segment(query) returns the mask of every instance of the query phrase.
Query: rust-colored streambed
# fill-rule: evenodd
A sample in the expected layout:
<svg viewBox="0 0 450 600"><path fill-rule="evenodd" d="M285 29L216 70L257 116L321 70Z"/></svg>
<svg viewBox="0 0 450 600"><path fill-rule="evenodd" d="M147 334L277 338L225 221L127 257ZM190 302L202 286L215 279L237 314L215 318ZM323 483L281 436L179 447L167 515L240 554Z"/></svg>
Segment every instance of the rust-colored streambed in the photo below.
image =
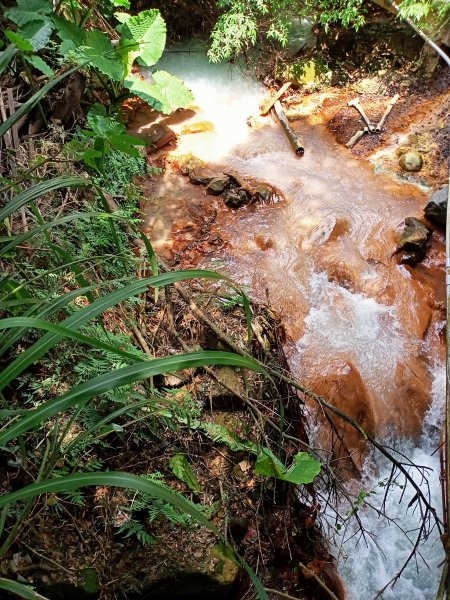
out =
<svg viewBox="0 0 450 600"><path fill-rule="evenodd" d="M306 149L304 157L295 157L279 126L270 117L248 120L249 115L258 115L258 105L265 91L231 65L210 66L201 53L167 54L164 67L185 79L195 92L198 110L167 120L180 137L164 174L146 183L146 228L157 250L175 262L191 260L204 267L219 269L247 288L253 297L269 301L282 318L290 339L287 350L293 373L310 387L346 412L377 438L390 442L430 469L431 499L439 511L439 458L437 452L442 403L444 398L444 348L442 340L444 291L444 258L442 233L435 231L428 257L416 268L400 264L394 254L403 220L409 216L420 217L428 195L418 187L387 174L375 174L373 165L353 158L348 150L337 144L319 117L326 94L313 94L304 105L304 117L294 123ZM399 570L413 548L414 537L400 532L416 528L420 518L405 508L414 493L408 490L399 508L400 492L389 494L386 512L392 521L378 518L376 511L360 510L365 527L374 534L366 541L353 537L351 527L333 539L351 599L368 600ZM241 176L276 189L280 202L258 203L236 209L227 208L220 197L206 195L205 186L195 186L174 167L195 156L217 175L231 168ZM388 589L383 598L426 600L434 597L440 571L441 549L437 534L422 551L428 563L419 555L392 590ZM390 466L361 454L359 437L349 429L345 434L346 443L363 475L360 489L373 491L373 504L383 497L382 486L389 473ZM316 444L328 444L321 414L311 405L311 428ZM187 134L186 125L207 122L206 131ZM149 127L143 116L137 126Z"/></svg>

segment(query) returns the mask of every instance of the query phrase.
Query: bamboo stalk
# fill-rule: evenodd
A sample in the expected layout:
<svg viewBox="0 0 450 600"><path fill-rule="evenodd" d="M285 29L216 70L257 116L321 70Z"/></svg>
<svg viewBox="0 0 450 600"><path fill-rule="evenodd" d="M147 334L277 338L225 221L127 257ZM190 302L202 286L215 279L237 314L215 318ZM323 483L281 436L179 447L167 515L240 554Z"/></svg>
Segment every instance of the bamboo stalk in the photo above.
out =
<svg viewBox="0 0 450 600"><path fill-rule="evenodd" d="M295 132L290 125L286 116L282 108L279 100L277 100L274 105L274 110L280 124L292 148L297 156L304 156L304 148L299 138Z"/></svg>
<svg viewBox="0 0 450 600"><path fill-rule="evenodd" d="M286 82L279 90L274 96L272 96L263 103L260 109L260 115L262 116L268 113L268 112L272 107L281 97L287 90L291 86L291 82Z"/></svg>

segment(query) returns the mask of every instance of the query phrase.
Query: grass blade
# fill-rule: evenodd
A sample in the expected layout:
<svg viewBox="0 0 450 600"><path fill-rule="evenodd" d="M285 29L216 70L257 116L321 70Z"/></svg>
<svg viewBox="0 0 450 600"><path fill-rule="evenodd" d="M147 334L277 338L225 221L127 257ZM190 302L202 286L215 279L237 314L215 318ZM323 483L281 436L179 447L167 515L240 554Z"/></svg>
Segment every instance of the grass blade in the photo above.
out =
<svg viewBox="0 0 450 600"><path fill-rule="evenodd" d="M115 354L133 363L138 362L143 362L144 358L140 359L136 355L129 353L95 338L85 335L71 329L43 320L27 317L13 317L0 320L0 330L3 330L15 327L30 328L34 328L59 334L66 338L75 340L101 350L105 350Z"/></svg>
<svg viewBox="0 0 450 600"><path fill-rule="evenodd" d="M30 588L30 587L14 581L2 578L0 578L0 589L13 593L17 595L26 600L48 600L47 598L39 594Z"/></svg>
<svg viewBox="0 0 450 600"><path fill-rule="evenodd" d="M0 53L0 76L12 60L18 51L18 48L14 44L10 44L4 51Z"/></svg>
<svg viewBox="0 0 450 600"><path fill-rule="evenodd" d="M51 80L41 88L12 115L3 123L0 126L0 138L19 120L33 109L51 89L80 68L79 65L67 71L61 75Z"/></svg>
<svg viewBox="0 0 450 600"><path fill-rule="evenodd" d="M249 369L264 373L266 371L253 359L227 352L215 351L207 351L203 352L196 352L166 357L127 366L101 375L76 386L58 398L49 400L34 410L30 410L28 415L4 429L0 433L0 448L18 436L36 427L53 416L97 395L101 394L110 390L161 374L187 369L211 365L226 365Z"/></svg>
<svg viewBox="0 0 450 600"><path fill-rule="evenodd" d="M84 187L91 184L88 180L78 176L61 176L47 181L41 182L21 192L9 201L0 211L0 221L4 220L14 212L23 206L35 200L41 196L59 189L69 187ZM17 115L21 109L19 109L13 116ZM0 133L0 138L4 134ZM0 132L2 126L0 124Z"/></svg>
<svg viewBox="0 0 450 600"><path fill-rule="evenodd" d="M106 310L128 299L146 291L148 287L162 287L183 280L197 278L223 279L223 276L213 271L189 270L168 273L140 280L128 285L97 300L88 306L76 312L61 323L62 326L73 329L77 329ZM28 367L35 362L65 337L60 334L49 332L22 353L0 373L0 391Z"/></svg>
<svg viewBox="0 0 450 600"><path fill-rule="evenodd" d="M52 315L68 305L73 300L95 289L99 289L97 285L93 285L86 288L79 288L63 295L55 299L50 296L46 299L37 301L38 304L29 308L22 316L27 317L44 318ZM20 328L1 336L2 343L0 347L0 356L25 334L26 329ZM3 309L6 303L0 301L0 308ZM49 305L45 303L51 298L51 304Z"/></svg>

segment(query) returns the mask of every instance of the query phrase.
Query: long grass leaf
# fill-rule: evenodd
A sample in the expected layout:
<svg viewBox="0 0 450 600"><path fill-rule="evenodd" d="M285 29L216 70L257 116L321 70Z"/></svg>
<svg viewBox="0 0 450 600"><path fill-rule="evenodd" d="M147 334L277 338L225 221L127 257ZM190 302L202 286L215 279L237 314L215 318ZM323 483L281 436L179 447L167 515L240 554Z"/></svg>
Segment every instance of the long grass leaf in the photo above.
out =
<svg viewBox="0 0 450 600"><path fill-rule="evenodd" d="M11 199L4 207L0 209L0 222L25 205L48 193L62 188L71 187L84 187L91 184L88 180L78 176L70 176L65 175L41 182L21 192ZM14 116L17 115L19 111L17 111ZM4 134L0 133L0 137Z"/></svg>
<svg viewBox="0 0 450 600"><path fill-rule="evenodd" d="M47 493L55 493L77 489L88 486L98 486L105 485L134 490L145 493L169 503L190 516L220 536L219 530L200 512L181 496L158 484L148 480L143 477L123 472L113 471L109 472L79 473L51 480L46 480L29 485L15 492L0 496L0 508L21 500L32 498Z"/></svg>
<svg viewBox="0 0 450 600"><path fill-rule="evenodd" d="M30 230L23 234L15 236L5 236L0 238L0 244L7 243L0 251L0 255L6 254L29 239L48 230L70 222L75 221L99 218L107 219L126 220L125 217L118 215L99 212L75 212L60 218L45 223Z"/></svg>
<svg viewBox="0 0 450 600"><path fill-rule="evenodd" d="M18 48L14 44L10 44L4 51L0 53L0 76L10 63L18 51Z"/></svg>
<svg viewBox="0 0 450 600"><path fill-rule="evenodd" d="M26 585L10 580L4 578L0 578L0 588L8 592L13 593L17 595L26 600L48 600L47 598L39 594Z"/></svg>
<svg viewBox="0 0 450 600"><path fill-rule="evenodd" d="M148 287L163 287L179 281L196 278L202 278L223 279L221 275L213 271L188 270L167 273L137 281L111 293L97 300L88 306L81 309L59 324L65 327L76 329L93 319L106 310L128 299L146 291ZM49 332L22 353L0 373L0 391L29 366L34 363L61 340L65 337L60 334Z"/></svg>
<svg viewBox="0 0 450 600"><path fill-rule="evenodd" d="M71 302L78 297L84 295L88 292L98 288L97 284L85 288L79 288L63 295L56 299L50 296L45 299L39 300L37 304L29 308L22 316L27 317L44 318L50 316L65 307ZM26 329L20 328L1 336L0 356L25 334ZM4 308L5 303L1 302L0 308ZM50 299L51 304L47 304Z"/></svg>
<svg viewBox="0 0 450 600"><path fill-rule="evenodd" d="M226 352L216 351L204 351L184 354L161 358L127 366L101 375L76 386L58 398L50 400L35 409L31 410L27 416L14 423L0 432L0 447L6 445L9 441L26 432L37 427L43 422L56 415L82 402L107 391L161 374L187 369L218 364L250 369L260 372L265 373L264 369L253 359Z"/></svg>
<svg viewBox="0 0 450 600"><path fill-rule="evenodd" d="M0 507L6 506L17 501L35 497L42 494L64 492L88 486L98 486L105 485L138 491L144 493L168 503L184 513L189 515L198 522L209 529L225 543L227 543L224 537L215 525L211 522L189 502L179 494L176 494L169 489L136 475L123 472L113 471L109 472L79 473L52 480L46 480L29 485L15 492L0 497ZM237 560L244 568L249 575L255 587L259 600L270 600L261 582L248 564L239 555L235 555ZM29 600L42 600L37 597Z"/></svg>
<svg viewBox="0 0 450 600"><path fill-rule="evenodd" d="M80 342L101 350L105 350L123 358L133 363L138 362L143 362L144 358L141 359L136 355L121 350L117 347L106 343L96 338L82 334L74 330L46 321L34 318L26 317L13 317L0 320L0 330L8 329L13 327L34 328L59 334L66 338Z"/></svg>
<svg viewBox="0 0 450 600"><path fill-rule="evenodd" d="M3 123L0 126L0 138L19 120L33 109L51 89L80 68L79 65L67 71L61 75L51 80L41 88L12 115Z"/></svg>

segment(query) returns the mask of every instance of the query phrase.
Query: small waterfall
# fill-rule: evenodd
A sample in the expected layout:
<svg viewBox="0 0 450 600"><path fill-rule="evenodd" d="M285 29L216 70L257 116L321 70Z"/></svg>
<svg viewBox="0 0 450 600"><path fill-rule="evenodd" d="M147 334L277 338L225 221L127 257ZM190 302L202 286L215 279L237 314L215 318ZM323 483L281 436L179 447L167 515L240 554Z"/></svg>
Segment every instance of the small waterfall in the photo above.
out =
<svg viewBox="0 0 450 600"><path fill-rule="evenodd" d="M422 521L417 505L414 501L415 492L410 485L403 487L405 483L402 475L389 490L383 511L387 517L381 516L374 510L366 506L359 510L359 518L367 533L363 538L359 533L354 520L348 527L344 527L335 541L340 573L347 585L350 600L367 600L376 598L379 591L383 589L402 568L412 552ZM440 517L441 513L441 499L439 441L439 434L445 398L445 367L439 364L433 370L433 402L424 422L424 430L419 442L415 447L409 440L386 440L387 445L393 446L415 464L426 469L426 482L418 470L410 469L410 473ZM381 597L385 600L431 600L435 598L439 583L444 553L438 530L434 526L426 540L419 545L416 555L412 558L395 585L387 588ZM387 482L393 465L384 458L376 458L375 463L376 476L373 463L360 484L360 490L375 491L366 500L375 507L381 510Z"/></svg>

